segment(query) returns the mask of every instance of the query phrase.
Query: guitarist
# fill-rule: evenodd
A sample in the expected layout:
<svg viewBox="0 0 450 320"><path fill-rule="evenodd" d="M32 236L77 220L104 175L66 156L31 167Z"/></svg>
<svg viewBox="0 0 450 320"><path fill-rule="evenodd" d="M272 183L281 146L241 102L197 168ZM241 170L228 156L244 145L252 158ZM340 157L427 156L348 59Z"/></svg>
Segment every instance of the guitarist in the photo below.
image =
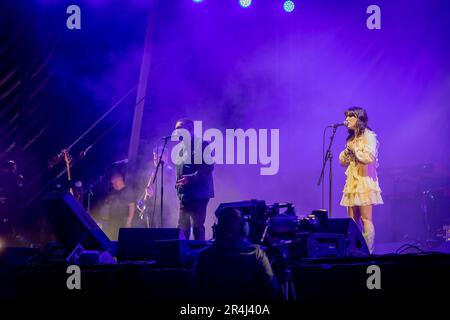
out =
<svg viewBox="0 0 450 320"><path fill-rule="evenodd" d="M193 235L195 240L205 240L205 229L204 225L206 217L207 206L210 198L214 197L213 173L214 164L207 164L203 161L199 164L194 164L195 153L204 151L208 146L207 141L202 141L197 145L201 146L200 150L196 150L192 148L189 161L184 162L177 164L177 174L176 189L180 204L179 217L179 225L184 235L185 239L189 240L192 226ZM194 124L192 120L188 119L181 119L176 122L175 129L185 129L190 133L191 141L191 146L195 146L194 139L202 139L194 135ZM188 152L186 147L182 152Z"/></svg>

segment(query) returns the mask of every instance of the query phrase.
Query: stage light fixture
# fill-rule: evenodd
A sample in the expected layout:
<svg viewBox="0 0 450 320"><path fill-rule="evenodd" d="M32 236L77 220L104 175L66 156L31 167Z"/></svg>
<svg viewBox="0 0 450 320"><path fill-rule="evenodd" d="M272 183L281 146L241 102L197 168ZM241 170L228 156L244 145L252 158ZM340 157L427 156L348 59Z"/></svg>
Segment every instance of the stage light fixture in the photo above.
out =
<svg viewBox="0 0 450 320"><path fill-rule="evenodd" d="M289 1L285 1L283 5L284 10L289 13L293 11L295 7L295 5L293 1L287 0Z"/></svg>
<svg viewBox="0 0 450 320"><path fill-rule="evenodd" d="M251 5L252 1L253 0L239 0L239 2L241 6L241 7L246 8L247 8Z"/></svg>

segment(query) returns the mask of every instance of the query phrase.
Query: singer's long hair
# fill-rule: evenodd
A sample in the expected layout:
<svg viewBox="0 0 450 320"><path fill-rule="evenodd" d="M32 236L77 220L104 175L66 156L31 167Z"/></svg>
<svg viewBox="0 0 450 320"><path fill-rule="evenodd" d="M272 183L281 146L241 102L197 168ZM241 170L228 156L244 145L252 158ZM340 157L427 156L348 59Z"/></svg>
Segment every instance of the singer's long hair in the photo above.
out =
<svg viewBox="0 0 450 320"><path fill-rule="evenodd" d="M357 120L357 126L359 134L360 135L364 134L366 128L367 129L371 130L371 129L368 125L368 118L366 110L360 107L350 107L344 113L346 117L350 115L356 116ZM348 130L348 135L346 140L348 141L352 140L355 136L355 131L351 129Z"/></svg>

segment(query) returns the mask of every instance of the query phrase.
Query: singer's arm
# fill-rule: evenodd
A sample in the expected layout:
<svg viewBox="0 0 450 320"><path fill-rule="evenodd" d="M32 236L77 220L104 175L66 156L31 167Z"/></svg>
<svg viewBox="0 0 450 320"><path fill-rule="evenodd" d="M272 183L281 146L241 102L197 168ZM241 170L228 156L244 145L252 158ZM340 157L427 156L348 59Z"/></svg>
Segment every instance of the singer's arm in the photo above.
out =
<svg viewBox="0 0 450 320"><path fill-rule="evenodd" d="M340 153L339 157L339 161L341 165L342 166L346 167L350 164L351 158L351 153L348 148L346 148Z"/></svg>
<svg viewBox="0 0 450 320"><path fill-rule="evenodd" d="M352 145L352 151L358 161L364 164L368 164L374 162L376 158L377 154L377 141L376 136L373 132L366 132L364 136L361 141Z"/></svg>

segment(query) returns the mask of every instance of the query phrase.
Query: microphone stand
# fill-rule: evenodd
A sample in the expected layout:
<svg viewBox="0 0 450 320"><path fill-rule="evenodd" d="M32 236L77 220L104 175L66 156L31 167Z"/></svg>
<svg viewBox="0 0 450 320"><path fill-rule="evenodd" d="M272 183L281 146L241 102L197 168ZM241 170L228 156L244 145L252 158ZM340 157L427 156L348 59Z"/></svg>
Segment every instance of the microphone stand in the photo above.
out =
<svg viewBox="0 0 450 320"><path fill-rule="evenodd" d="M319 186L324 183L323 182L324 178L324 173L327 162L329 161L329 215L330 219L332 216L332 180L333 182L332 175L332 163L333 155L331 151L331 148L333 143L337 128L337 126L332 126L333 130L330 140L328 148L323 159L323 162L321 172L317 184ZM322 202L322 206L324 205Z"/></svg>
<svg viewBox="0 0 450 320"><path fill-rule="evenodd" d="M165 227L163 225L163 207L164 189L164 164L165 164L162 160L161 171L161 187L160 185L161 190L160 197L161 197L160 204L160 219L161 227ZM164 146L162 152L161 154L165 153L164 152Z"/></svg>
<svg viewBox="0 0 450 320"><path fill-rule="evenodd" d="M163 202L164 186L163 181L164 183L164 162L162 161L162 157L163 155L168 141L171 136L167 137L164 137L164 144L160 154L159 157L155 172L155 174L151 183L152 186L155 183L158 171L161 166L161 183L160 190L161 188L160 201L160 219L161 227L163 227Z"/></svg>
<svg viewBox="0 0 450 320"><path fill-rule="evenodd" d="M105 169L105 173L97 177L97 179L93 182L89 183L87 193L87 204L86 211L89 213L91 213L91 206L92 196L94 196L93 188L97 186L96 185L104 179L107 172Z"/></svg>

